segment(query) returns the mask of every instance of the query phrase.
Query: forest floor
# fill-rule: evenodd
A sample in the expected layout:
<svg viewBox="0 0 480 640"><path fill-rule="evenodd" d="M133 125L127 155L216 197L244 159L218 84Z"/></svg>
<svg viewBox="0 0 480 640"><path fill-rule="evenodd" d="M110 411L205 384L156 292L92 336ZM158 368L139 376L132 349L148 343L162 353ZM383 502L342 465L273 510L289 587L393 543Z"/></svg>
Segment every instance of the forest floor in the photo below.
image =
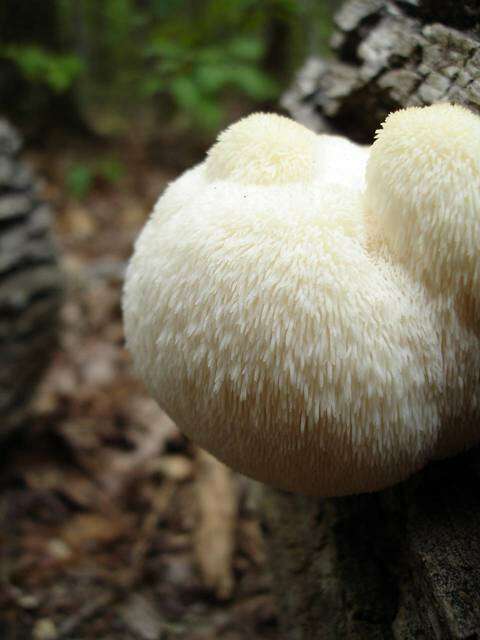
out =
<svg viewBox="0 0 480 640"><path fill-rule="evenodd" d="M45 193L56 211L55 224L66 284L66 295L61 314L60 342L35 401L33 417L22 434L1 449L0 478L0 639L5 640L269 640L277 637L277 622L254 497L255 485L231 472L188 442L148 396L133 374L124 344L120 303L123 278L132 243L162 189L173 176L172 171L153 166L138 149L127 148L119 151L129 174L113 185L97 180L84 200L75 200L63 187L68 163L79 157L93 157L104 150L87 147L57 154L46 151L31 153L31 158L43 180Z"/></svg>

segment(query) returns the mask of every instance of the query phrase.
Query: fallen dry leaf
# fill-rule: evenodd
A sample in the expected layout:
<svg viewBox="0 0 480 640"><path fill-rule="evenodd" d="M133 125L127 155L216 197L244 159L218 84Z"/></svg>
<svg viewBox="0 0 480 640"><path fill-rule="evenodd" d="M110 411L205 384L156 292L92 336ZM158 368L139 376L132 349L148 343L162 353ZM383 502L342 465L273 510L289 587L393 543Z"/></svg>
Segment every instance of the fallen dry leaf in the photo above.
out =
<svg viewBox="0 0 480 640"><path fill-rule="evenodd" d="M63 232L70 234L77 239L86 239L90 237L95 233L97 226L93 218L89 214L88 210L84 207L77 205L72 205L67 210L62 219Z"/></svg>
<svg viewBox="0 0 480 640"><path fill-rule="evenodd" d="M184 482L192 478L193 474L193 464L190 459L183 455L168 455L151 461L151 463L147 465L147 472L154 474L160 474L160 476L170 479L176 482Z"/></svg>
<svg viewBox="0 0 480 640"><path fill-rule="evenodd" d="M73 549L80 551L90 548L104 545L113 542L126 534L133 525L132 519L124 515L114 518L111 516L106 516L96 513L82 513L71 518L61 531L61 537L66 544Z"/></svg>
<svg viewBox="0 0 480 640"><path fill-rule="evenodd" d="M195 554L202 579L206 587L213 590L218 599L228 599L232 594L234 585L232 563L235 544L235 531L238 508L238 496L232 472L224 465L200 448L197 455L197 474L196 491L198 503L199 522L195 532L194 541Z"/></svg>
<svg viewBox="0 0 480 640"><path fill-rule="evenodd" d="M163 622L161 617L158 612L152 597L137 593L132 595L121 609L121 615L127 626L140 640L160 640L163 626Z"/></svg>

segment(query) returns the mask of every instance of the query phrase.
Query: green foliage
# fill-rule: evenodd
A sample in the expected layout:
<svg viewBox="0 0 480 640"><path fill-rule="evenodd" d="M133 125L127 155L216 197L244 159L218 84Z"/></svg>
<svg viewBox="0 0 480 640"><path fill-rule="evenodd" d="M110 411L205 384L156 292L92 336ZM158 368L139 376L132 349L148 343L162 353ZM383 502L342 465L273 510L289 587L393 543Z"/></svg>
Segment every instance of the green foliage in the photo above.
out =
<svg viewBox="0 0 480 640"><path fill-rule="evenodd" d="M141 89L145 95L169 96L173 98L178 109L194 123L205 129L214 129L219 127L223 114L221 97L228 89L233 93L242 94L255 101L263 101L275 97L279 89L276 82L261 70L259 63L264 52L264 45L258 38L243 36L233 37L220 46L173 42L161 34L153 38L144 52L150 67L150 72L141 85Z"/></svg>
<svg viewBox="0 0 480 640"><path fill-rule="evenodd" d="M65 177L65 184L67 192L73 197L79 200L83 200L92 189L94 181L94 173L91 166L85 163L74 163L67 171Z"/></svg>
<svg viewBox="0 0 480 640"><path fill-rule="evenodd" d="M237 102L256 104L277 99L290 69L285 68L286 57L294 69L305 55L307 20L318 21L319 17L309 9L312 0L237 0L230 2L223 0L153 0L141 3L135 0L80 0L78 4L63 0L57 0L62 10L63 22L68 25L77 50L85 51L88 72L80 85L84 103L95 103L103 108L107 105L117 113L133 113L138 106L154 109L166 122L197 130L216 130L225 118L228 107ZM278 59L278 73L272 73L272 64L267 68L265 59L275 60L273 34L279 23L287 27L287 48L292 49ZM79 19L83 29L78 29Z"/></svg>
<svg viewBox="0 0 480 640"><path fill-rule="evenodd" d="M77 55L52 53L38 46L28 45L10 45L0 49L0 56L14 62L19 68L23 76L31 82L47 84L55 93L61 93L67 90L78 76L85 68L83 61Z"/></svg>
<svg viewBox="0 0 480 640"><path fill-rule="evenodd" d="M115 158L110 157L106 157L98 160L95 164L96 175L105 181L113 184L118 182L125 176L125 168L124 164Z"/></svg>
<svg viewBox="0 0 480 640"><path fill-rule="evenodd" d="M63 47L64 53L53 53L37 43L24 43L0 49L0 55L14 61L25 78L34 83L44 83L57 93L73 88L81 112L92 124L92 119L114 128L123 120L127 129L138 114L153 114L165 124L200 132L220 128L232 106L239 105L236 112L276 100L288 80L289 73L299 65L314 41L324 37L327 11L324 3L314 0L177 0L51 0L55 7L60 32L58 41Z"/></svg>
<svg viewBox="0 0 480 640"><path fill-rule="evenodd" d="M70 165L65 175L65 184L67 192L73 197L78 200L82 200L87 197L98 180L102 180L113 185L124 177L125 169L124 165L115 158L105 157L95 161L85 162L76 162Z"/></svg>

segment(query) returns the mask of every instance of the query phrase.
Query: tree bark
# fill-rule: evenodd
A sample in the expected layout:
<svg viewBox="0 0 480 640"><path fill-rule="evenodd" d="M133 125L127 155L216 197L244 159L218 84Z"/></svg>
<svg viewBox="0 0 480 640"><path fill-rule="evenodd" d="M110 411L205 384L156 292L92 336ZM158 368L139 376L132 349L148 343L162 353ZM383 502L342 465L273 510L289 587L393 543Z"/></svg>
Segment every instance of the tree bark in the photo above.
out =
<svg viewBox="0 0 480 640"><path fill-rule="evenodd" d="M480 450L476 449L453 459L435 463L406 482L383 492L333 499L313 499L266 488L262 493L265 532L284 637L289 640L462 639L480 638L480 496L479 487ZM444 101L456 102L480 113L480 41L478 35L480 3L476 0L459 3L453 0L437 3L430 0L350 0L337 15L333 45L337 56L331 59L311 58L300 72L295 83L282 102L295 118L316 130L340 133L362 143L371 143L375 130L390 111L407 106Z"/></svg>
<svg viewBox="0 0 480 640"><path fill-rule="evenodd" d="M480 44L477 27L480 14L479 0L470 3L444 2L436 3L429 0L402 0L397 2L381 0L352 0L345 4L335 17L337 29L331 41L337 57L330 59L310 58L300 72L294 85L284 97L283 104L293 117L318 131L327 130L341 133L360 143L371 143L376 129L390 111L407 106L420 106L441 101L461 103L478 112L480 108ZM470 24L470 30L461 31L450 25ZM445 22L437 22L441 17Z"/></svg>
<svg viewBox="0 0 480 640"><path fill-rule="evenodd" d="M321 500L265 489L263 497L263 510L266 526L267 545L284 638L289 640L398 639L472 639L480 637L480 500L478 489L480 458L478 450L456 458L433 464L410 480L386 491L343 498Z"/></svg>
<svg viewBox="0 0 480 640"><path fill-rule="evenodd" d="M20 140L16 132L4 121L0 119L0 362L0 439L10 432L24 420L28 412L28 401L56 343L58 309L61 296L61 277L51 236L49 208L38 199L37 190L31 172L16 158L20 147Z"/></svg>

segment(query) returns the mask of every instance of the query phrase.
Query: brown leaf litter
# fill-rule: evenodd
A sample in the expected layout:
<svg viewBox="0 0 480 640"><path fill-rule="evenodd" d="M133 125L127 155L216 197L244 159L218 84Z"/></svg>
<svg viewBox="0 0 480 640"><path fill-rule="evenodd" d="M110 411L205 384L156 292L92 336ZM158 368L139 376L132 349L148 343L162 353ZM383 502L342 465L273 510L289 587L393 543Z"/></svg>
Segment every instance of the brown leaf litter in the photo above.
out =
<svg viewBox="0 0 480 640"><path fill-rule="evenodd" d="M277 637L276 615L267 574L258 517L249 504L249 484L188 442L145 392L132 373L123 342L120 298L123 275L134 237L144 221L157 192L163 188L170 176L146 165L136 168L136 174L115 187L98 188L82 203L71 202L56 185L61 184L62 162L51 156L37 158L37 164L48 168L49 191L58 212L57 229L67 281L67 294L62 313L61 345L37 396L34 414L25 432L3 447L0 483L0 638L7 640L216 640L269 640Z"/></svg>

